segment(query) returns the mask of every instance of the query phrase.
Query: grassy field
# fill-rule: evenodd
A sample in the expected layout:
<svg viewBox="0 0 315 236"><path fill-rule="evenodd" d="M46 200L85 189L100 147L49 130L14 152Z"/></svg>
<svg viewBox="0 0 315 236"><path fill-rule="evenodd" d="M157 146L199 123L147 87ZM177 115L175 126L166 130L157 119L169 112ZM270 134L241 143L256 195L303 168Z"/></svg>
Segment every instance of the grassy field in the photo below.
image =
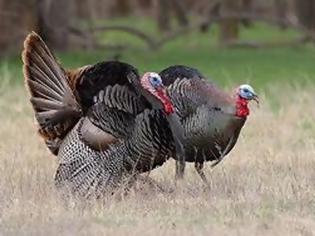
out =
<svg viewBox="0 0 315 236"><path fill-rule="evenodd" d="M19 59L15 58L4 59L0 67L0 141L0 235L169 235L315 235L315 126L314 122L315 114L314 102L315 98L314 71L315 48L310 47L251 50L238 49L232 50L215 48L206 44L206 36L195 34L167 45L162 51L156 52L141 49L128 51L123 55L123 59L137 65L141 71L150 70L159 70L168 65L181 63L195 66L228 89L240 82L250 82L258 88L262 103L260 110L252 106L252 113L243 130L236 146L223 163L213 169L206 165L206 172L211 180L211 192L204 191L204 187L191 165L187 170L182 190L171 193L162 193L147 186L139 186L122 200L113 199L106 202L79 203L71 200L63 201L54 190L53 177L56 166L55 161L36 134L31 110L26 93L23 87ZM60 55L63 62L68 66L76 66L110 58L110 53L96 52L92 54L79 52ZM169 161L166 165L152 172L152 176L166 188L174 188L174 161ZM254 36L264 35L264 27L259 25ZM252 37L251 32L244 32L245 37Z"/></svg>
<svg viewBox="0 0 315 236"><path fill-rule="evenodd" d="M98 203L81 204L71 201L62 201L54 192L53 177L56 166L54 158L48 152L35 133L32 114L23 89L17 88L5 93L1 98L0 105L0 174L0 235L115 235L210 235L315 235L315 183L314 160L315 144L314 107L315 87L311 86L306 90L287 89L282 93L276 93L280 106L277 113L273 112L267 102L263 102L262 107L253 111L234 150L221 165L212 170L207 165L206 172L211 179L211 192L205 192L204 187L193 169L189 166L182 191L169 194L159 192L144 186L142 190L132 191L123 201L115 200L108 201L104 204ZM171 161L164 166L153 171L152 176L166 188L173 188L174 163ZM299 95L294 97L287 96L288 93Z"/></svg>

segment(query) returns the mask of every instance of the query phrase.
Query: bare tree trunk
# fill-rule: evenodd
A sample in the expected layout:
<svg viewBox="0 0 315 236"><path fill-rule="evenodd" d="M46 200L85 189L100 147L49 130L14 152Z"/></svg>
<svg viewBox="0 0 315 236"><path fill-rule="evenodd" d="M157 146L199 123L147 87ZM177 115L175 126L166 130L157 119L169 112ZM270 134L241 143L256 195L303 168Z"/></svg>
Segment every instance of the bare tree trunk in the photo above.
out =
<svg viewBox="0 0 315 236"><path fill-rule="evenodd" d="M239 36L239 20L235 19L225 19L227 20L222 20L220 23L220 40L223 44L227 44L233 42L237 40ZM220 10L220 15L225 15L232 14L238 12L241 8L241 1L239 0L223 0L221 1Z"/></svg>
<svg viewBox="0 0 315 236"><path fill-rule="evenodd" d="M296 6L296 10L299 21L302 25L309 29L314 30L315 30L315 0L296 0L295 2Z"/></svg>
<svg viewBox="0 0 315 236"><path fill-rule="evenodd" d="M185 13L185 8L183 4L183 1L175 0L169 0L174 11L179 24L179 25L184 27L188 25L188 19Z"/></svg>
<svg viewBox="0 0 315 236"><path fill-rule="evenodd" d="M152 5L152 2L149 0L138 0L138 4L139 4L141 8L145 9L149 9Z"/></svg>
<svg viewBox="0 0 315 236"><path fill-rule="evenodd" d="M169 31L171 29L170 20L170 8L168 2L168 0L158 0L157 3L157 19L158 27L160 31L165 32Z"/></svg>
<svg viewBox="0 0 315 236"><path fill-rule="evenodd" d="M248 12L248 13L252 11L252 6L253 0L243 0L242 3L242 11L244 12ZM248 19L243 19L242 22L243 25L247 27L250 27L251 25L251 21Z"/></svg>
<svg viewBox="0 0 315 236"><path fill-rule="evenodd" d="M205 21L201 26L200 29L200 31L204 33L208 31L210 26L212 26L209 23L211 18L219 16L220 11L221 1L219 0L212 0L214 1L210 1L210 3L206 11L207 13Z"/></svg>
<svg viewBox="0 0 315 236"><path fill-rule="evenodd" d="M50 47L60 50L66 50L69 45L69 31L70 21L72 18L73 13L72 8L73 4L72 0L37 0L38 29L39 34L41 35Z"/></svg>
<svg viewBox="0 0 315 236"><path fill-rule="evenodd" d="M275 13L277 18L281 19L285 19L286 17L287 12L288 8L288 5L287 0L276 0L274 1L275 7ZM284 29L287 27L283 24L282 24L279 26L283 29Z"/></svg>
<svg viewBox="0 0 315 236"><path fill-rule="evenodd" d="M115 6L114 7L113 12L117 14L116 15L122 16L126 16L126 15L130 14L131 10L131 8L128 0L115 0L116 2Z"/></svg>
<svg viewBox="0 0 315 236"><path fill-rule="evenodd" d="M80 18L81 19L85 19L89 20L93 19L93 13L91 7L92 9L93 3L92 5L91 0L84 0L82 1L76 0L74 6L75 4L75 13L76 17Z"/></svg>

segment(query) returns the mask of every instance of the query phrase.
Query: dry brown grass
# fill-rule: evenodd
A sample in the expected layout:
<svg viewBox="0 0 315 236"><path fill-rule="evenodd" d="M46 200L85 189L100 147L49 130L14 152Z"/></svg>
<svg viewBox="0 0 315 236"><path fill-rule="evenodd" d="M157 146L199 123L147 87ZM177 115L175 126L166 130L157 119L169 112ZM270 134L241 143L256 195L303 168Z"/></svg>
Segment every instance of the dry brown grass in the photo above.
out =
<svg viewBox="0 0 315 236"><path fill-rule="evenodd" d="M0 216L0 235L138 235L315 235L315 112L315 87L306 90L281 89L287 92L280 94L272 93L278 107L274 112L265 101L260 110L254 109L235 148L225 161L213 170L208 167L206 172L211 178L212 189L210 193L204 192L202 183L191 167L187 169L183 190L169 194L161 193L148 189L133 191L122 201L115 200L109 201L104 204L98 203L80 204L73 201L63 201L54 193L53 177L56 166L55 161L35 133L31 111L24 90L20 88L0 91ZM174 163L171 161L162 167L153 171L152 176L166 187L173 188ZM291 95L293 90L297 95Z"/></svg>

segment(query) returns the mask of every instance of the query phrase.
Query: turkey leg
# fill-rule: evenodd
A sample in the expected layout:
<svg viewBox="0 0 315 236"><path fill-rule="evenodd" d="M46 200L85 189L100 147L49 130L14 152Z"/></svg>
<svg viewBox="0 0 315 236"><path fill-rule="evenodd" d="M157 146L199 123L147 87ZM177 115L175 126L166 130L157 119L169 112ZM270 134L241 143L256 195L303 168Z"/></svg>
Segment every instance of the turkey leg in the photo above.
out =
<svg viewBox="0 0 315 236"><path fill-rule="evenodd" d="M185 161L183 160L176 160L176 168L175 179L178 180L182 180L184 176L185 165Z"/></svg>
<svg viewBox="0 0 315 236"><path fill-rule="evenodd" d="M205 184L210 191L210 184L203 170L203 165L204 167L203 163L195 162L195 168L197 172Z"/></svg>

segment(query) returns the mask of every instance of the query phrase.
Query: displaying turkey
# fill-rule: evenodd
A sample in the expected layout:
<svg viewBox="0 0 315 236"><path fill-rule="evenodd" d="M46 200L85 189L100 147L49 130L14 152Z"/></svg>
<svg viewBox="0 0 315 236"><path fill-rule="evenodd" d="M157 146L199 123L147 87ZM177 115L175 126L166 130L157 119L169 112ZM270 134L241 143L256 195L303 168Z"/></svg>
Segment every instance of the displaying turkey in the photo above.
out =
<svg viewBox="0 0 315 236"><path fill-rule="evenodd" d="M127 64L118 62L105 62L72 71L63 70L40 37L33 32L25 39L23 57L25 81L31 95L31 100L39 128L39 132L52 152L58 155L58 167L55 179L57 186L68 189L73 194L86 197L91 196L98 197L106 193L110 193L125 182L129 182L139 173L146 172L160 165L167 159L177 154L182 163L185 154L181 141L183 141L183 129L176 114L172 103L167 95L159 75L151 72L145 74L140 78L136 69Z"/></svg>
<svg viewBox="0 0 315 236"><path fill-rule="evenodd" d="M258 97L253 88L249 85L244 84L236 88L232 94L227 94L212 83L206 80L202 74L196 69L184 66L172 66L160 72L160 75L164 84L169 85L167 90L175 106L185 131L186 141L186 162L195 162L195 167L204 182L209 186L208 181L202 169L205 161L214 161L213 166L217 165L232 149L235 145L239 136L241 130L250 112L248 105L249 101L253 100L259 103ZM176 163L176 174L177 178L182 178L184 173L184 165Z"/></svg>

